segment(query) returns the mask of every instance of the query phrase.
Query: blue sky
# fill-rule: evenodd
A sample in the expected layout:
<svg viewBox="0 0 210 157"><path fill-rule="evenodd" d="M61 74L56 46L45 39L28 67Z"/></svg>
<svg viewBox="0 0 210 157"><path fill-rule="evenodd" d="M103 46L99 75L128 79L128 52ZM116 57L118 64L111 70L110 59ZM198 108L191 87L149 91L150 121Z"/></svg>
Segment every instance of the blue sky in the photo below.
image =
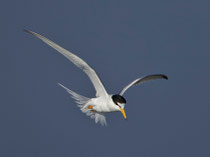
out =
<svg viewBox="0 0 210 157"><path fill-rule="evenodd" d="M32 1L20 0L18 1L0 1L0 8L1 25L0 34L1 48L0 58L1 80L0 121L1 126L0 135L0 156L9 157L16 156L27 157L64 156L99 156L106 157L119 156L172 157L199 156L206 157L210 156L210 117L209 74L210 60L210 29L209 10L210 2L205 0L199 1L144 1L113 1L109 0L103 1L89 0L85 1L75 0ZM159 73L167 74L169 81L162 80L152 81L131 89L124 94L127 101L126 110L128 121L123 120L121 113L113 113L107 115L108 128L95 124L93 120L81 113L73 100L57 83L59 82L82 95L89 97L94 97L95 93L93 86L87 76L64 57L48 46L32 36L22 31L24 29L29 29L45 36L84 59L90 65L97 71L109 93L117 93L127 84L137 78L148 74Z"/></svg>

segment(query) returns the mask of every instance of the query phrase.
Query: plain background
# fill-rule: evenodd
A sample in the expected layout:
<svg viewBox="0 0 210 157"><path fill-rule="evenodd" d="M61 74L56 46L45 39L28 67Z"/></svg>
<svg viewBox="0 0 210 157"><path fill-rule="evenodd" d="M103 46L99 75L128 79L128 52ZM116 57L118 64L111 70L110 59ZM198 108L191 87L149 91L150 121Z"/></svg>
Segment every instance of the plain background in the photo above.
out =
<svg viewBox="0 0 210 157"><path fill-rule="evenodd" d="M0 157L53 157L86 156L117 157L135 156L154 157L210 157L210 96L209 91L210 69L210 1L204 0L198 1L194 0L170 1L162 0L158 1L136 0L132 1L122 0L37 0L0 1L0 68L1 72L0 105ZM51 48L34 37L21 30L28 29L41 34L81 57L97 71L109 93L117 93L126 85L135 79L148 74L161 73L168 75L169 80L156 80L128 90L125 94L127 102L126 109L128 120L124 120L121 113L107 114L108 127L103 127L97 124L78 109L69 94L56 84L59 82L86 97L95 97L95 91L87 76L64 57Z"/></svg>

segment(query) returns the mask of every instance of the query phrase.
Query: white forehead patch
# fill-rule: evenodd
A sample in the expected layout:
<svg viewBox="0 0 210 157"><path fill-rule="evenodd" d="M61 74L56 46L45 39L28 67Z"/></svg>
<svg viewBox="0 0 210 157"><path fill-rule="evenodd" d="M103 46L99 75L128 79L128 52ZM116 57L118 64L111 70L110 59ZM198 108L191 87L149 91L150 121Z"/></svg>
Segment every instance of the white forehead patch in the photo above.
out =
<svg viewBox="0 0 210 157"><path fill-rule="evenodd" d="M125 105L124 103L121 103L117 102L118 106L119 105L123 110Z"/></svg>

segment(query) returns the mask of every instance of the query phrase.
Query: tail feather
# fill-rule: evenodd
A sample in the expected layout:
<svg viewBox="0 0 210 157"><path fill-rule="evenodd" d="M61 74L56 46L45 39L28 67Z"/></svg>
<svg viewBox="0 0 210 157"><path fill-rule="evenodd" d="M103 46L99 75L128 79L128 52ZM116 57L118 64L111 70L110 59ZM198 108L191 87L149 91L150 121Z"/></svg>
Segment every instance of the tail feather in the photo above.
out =
<svg viewBox="0 0 210 157"><path fill-rule="evenodd" d="M71 90L59 83L58 84L63 88L70 94L73 99L75 99L75 100L78 105L77 105L83 113L87 114L86 115L91 117L91 119L95 119L95 123L101 122L99 123L102 125L107 125L106 120L106 119L103 113L96 112L92 111L89 109L88 110L89 102L90 98L88 98L84 96L78 94Z"/></svg>
<svg viewBox="0 0 210 157"><path fill-rule="evenodd" d="M71 90L59 83L58 83L61 87L65 89L70 95L71 93L72 98L75 99L76 103L79 104L78 106L82 105L82 107L84 103L85 105L88 101L90 99L86 97L78 94Z"/></svg>

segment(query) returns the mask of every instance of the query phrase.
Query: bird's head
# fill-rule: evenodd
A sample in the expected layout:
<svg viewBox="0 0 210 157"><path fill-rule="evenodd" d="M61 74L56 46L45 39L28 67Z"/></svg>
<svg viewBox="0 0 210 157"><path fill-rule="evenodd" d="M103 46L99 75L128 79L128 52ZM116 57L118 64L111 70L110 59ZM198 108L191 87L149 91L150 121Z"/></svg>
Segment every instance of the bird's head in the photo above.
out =
<svg viewBox="0 0 210 157"><path fill-rule="evenodd" d="M117 105L119 109L119 112L120 110L123 115L125 119L127 119L124 108L126 103L126 102L125 98L120 95L114 95L113 94L112 99L116 106Z"/></svg>

